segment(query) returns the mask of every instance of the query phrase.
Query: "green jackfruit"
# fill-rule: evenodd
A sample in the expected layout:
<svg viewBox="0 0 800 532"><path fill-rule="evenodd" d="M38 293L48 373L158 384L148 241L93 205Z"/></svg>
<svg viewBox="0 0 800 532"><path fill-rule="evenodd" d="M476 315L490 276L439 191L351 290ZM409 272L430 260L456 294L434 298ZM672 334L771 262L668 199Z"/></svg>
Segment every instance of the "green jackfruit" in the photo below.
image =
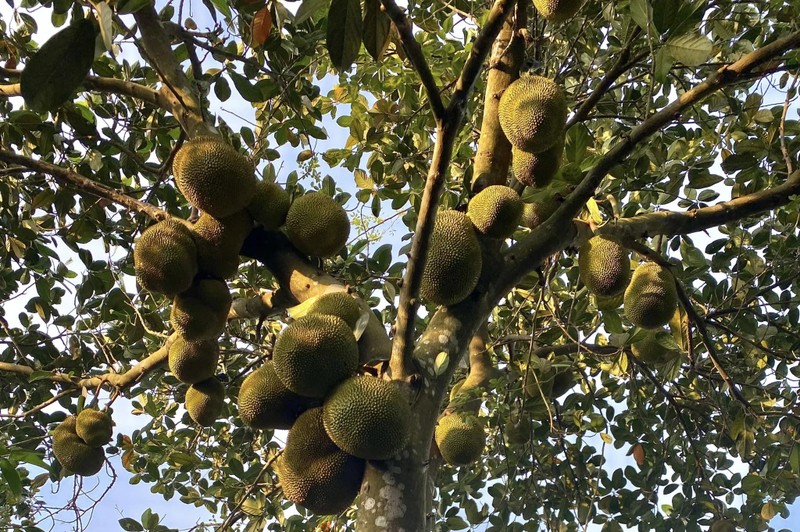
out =
<svg viewBox="0 0 800 532"><path fill-rule="evenodd" d="M612 240L601 236L596 236L587 240L579 250L579 271L580 277L589 291L596 295L608 298L623 292L631 278L630 262L629 253L624 247Z"/></svg>
<svg viewBox="0 0 800 532"><path fill-rule="evenodd" d="M325 515L341 513L350 506L360 490L366 462L344 452L335 445L325 431L322 420L322 408L313 408L300 415L288 433L284 451L276 464L276 472L286 498L316 514Z"/></svg>
<svg viewBox="0 0 800 532"><path fill-rule="evenodd" d="M486 442L486 435L482 424L476 415L461 413L451 413L440 418L435 429L435 439L440 452L443 458L448 464L458 466L471 464L479 460L483 452Z"/></svg>
<svg viewBox="0 0 800 532"><path fill-rule="evenodd" d="M247 211L256 223L261 225L268 230L276 230L284 224L291 202L289 194L279 185L270 181L259 181L256 186L255 194L247 208Z"/></svg>
<svg viewBox="0 0 800 532"><path fill-rule="evenodd" d="M105 460L105 450L101 447L92 447L86 444L76 433L76 424L77 418L69 415L53 432L53 440L52 444L53 454L64 469L81 476L91 476L96 474L101 470Z"/></svg>
<svg viewBox="0 0 800 532"><path fill-rule="evenodd" d="M238 397L238 411L243 422L250 427L260 429L289 429L301 413L309 407L311 401L290 391L283 385L275 372L272 360L268 362L248 375L242 383Z"/></svg>
<svg viewBox="0 0 800 532"><path fill-rule="evenodd" d="M633 274L624 296L624 313L632 323L642 328L658 328L668 323L673 316L677 303L677 293L674 279L669 271L655 263L647 262L638 266Z"/></svg>
<svg viewBox="0 0 800 532"><path fill-rule="evenodd" d="M583 0L532 0L536 9L543 17L552 22L561 22L572 18L579 10L582 4Z"/></svg>
<svg viewBox="0 0 800 532"><path fill-rule="evenodd" d="M287 214L285 225L288 238L297 249L306 254L317 257L328 257L336 254L347 242L350 231L350 223L346 212L342 206L330 197L320 192L311 192L296 199L291 205Z"/></svg>
<svg viewBox="0 0 800 532"><path fill-rule="evenodd" d="M326 431L335 444L346 452L360 458L372 460L381 460L388 459L398 454L404 447L409 437L412 418L412 413L406 398L392 382L369 376L357 376L346 380L338 386L326 397L323 407L323 418Z"/></svg>
<svg viewBox="0 0 800 532"><path fill-rule="evenodd" d="M111 441L113 432L113 423L111 418L108 413L92 409L83 409L77 417L75 430L77 435L90 447L100 447L107 444Z"/></svg>
<svg viewBox="0 0 800 532"><path fill-rule="evenodd" d="M524 185L536 188L542 188L548 186L556 176L561 165L561 161L564 148L563 136L556 144L544 151L536 154L512 147L512 168L515 178Z"/></svg>
<svg viewBox="0 0 800 532"><path fill-rule="evenodd" d="M191 288L175 297L172 307L170 320L174 329L187 340L193 341L216 338L224 331L232 299L229 291L225 282L214 279L201 279L195 281Z"/></svg>
<svg viewBox="0 0 800 532"><path fill-rule="evenodd" d="M189 341L179 335L171 344L168 355L169 370L183 383L192 384L214 377L219 358L219 347L216 339L210 339L195 341Z"/></svg>
<svg viewBox="0 0 800 532"><path fill-rule="evenodd" d="M273 352L274 369L280 380L290 391L306 397L323 398L336 384L357 372L359 358L358 347L352 330L342 318L330 315L315 314L302 317L285 328L278 337Z"/></svg>
<svg viewBox="0 0 800 532"><path fill-rule="evenodd" d="M531 153L540 153L550 148L562 138L567 114L566 96L562 88L551 80L540 76L530 75L523 75L506 89L499 102L498 116L501 127L507 138L513 146Z"/></svg>
<svg viewBox="0 0 800 532"><path fill-rule="evenodd" d="M256 191L256 180L253 166L248 159L220 138L211 136L200 136L187 141L176 154L173 161L173 171L178 189L193 206L217 218L224 218L246 208Z"/></svg>
<svg viewBox="0 0 800 532"><path fill-rule="evenodd" d="M336 316L342 319L347 323L351 330L355 328L362 315L361 309L357 301L347 293L342 291L329 292L317 297L313 301L309 302L309 307L305 309L306 315L316 314L331 315Z"/></svg>
<svg viewBox="0 0 800 532"><path fill-rule="evenodd" d="M202 426L211 426L220 416L223 410L225 393L223 384L215 377L205 380L191 385L186 392L185 397L185 407L192 420Z"/></svg>
<svg viewBox="0 0 800 532"><path fill-rule="evenodd" d="M659 342L658 336L658 332L648 332L642 339L636 342L631 345L631 353L638 359L646 364L653 365L662 365L674 360L680 356L680 352L674 349L671 349Z"/></svg>
<svg viewBox="0 0 800 532"><path fill-rule="evenodd" d="M501 185L493 185L485 188L473 197L468 204L467 214L478 232L489 237L498 238L506 238L511 235L518 226L524 205L516 191L509 187Z"/></svg>
<svg viewBox="0 0 800 532"><path fill-rule="evenodd" d="M552 215L556 211L560 204L557 200L552 199L547 201L527 203L524 206L520 222L520 225L532 229L540 225Z"/></svg>
<svg viewBox="0 0 800 532"><path fill-rule="evenodd" d="M252 228L252 221L246 211L240 211L223 219L218 219L206 213L202 214L192 228L192 235L197 246L198 256L198 268L200 272L222 279L230 278L236 274L239 264L239 253L244 242Z"/></svg>
<svg viewBox="0 0 800 532"><path fill-rule="evenodd" d="M441 305L453 305L462 301L474 290L480 275L482 264L481 248L473 225L465 214L454 210L445 210L437 214L430 240L427 260L423 272L420 293L424 298Z"/></svg>
<svg viewBox="0 0 800 532"><path fill-rule="evenodd" d="M197 249L188 228L179 221L167 219L147 228L136 242L134 249L134 266L137 280L141 286L150 291L164 294L171 297L189 288L198 269Z"/></svg>

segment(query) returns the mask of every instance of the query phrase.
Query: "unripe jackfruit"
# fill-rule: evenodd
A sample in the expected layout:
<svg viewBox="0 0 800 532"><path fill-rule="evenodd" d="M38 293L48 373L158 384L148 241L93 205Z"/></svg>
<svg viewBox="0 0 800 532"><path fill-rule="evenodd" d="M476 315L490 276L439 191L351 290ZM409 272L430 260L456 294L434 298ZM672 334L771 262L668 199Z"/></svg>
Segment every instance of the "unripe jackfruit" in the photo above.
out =
<svg viewBox="0 0 800 532"><path fill-rule="evenodd" d="M509 187L501 185L493 185L483 189L470 200L467 210L467 214L478 232L489 237L498 238L506 238L511 235L518 226L524 205L517 192Z"/></svg>
<svg viewBox="0 0 800 532"><path fill-rule="evenodd" d="M105 462L105 453L102 447L93 447L86 444L76 433L76 416L68 416L53 432L53 438L52 447L55 457L64 469L81 476L91 476L99 472Z"/></svg>
<svg viewBox="0 0 800 532"><path fill-rule="evenodd" d="M193 384L210 378L215 375L216 367L219 360L219 347L216 339L210 339L195 341L189 341L179 335L171 344L168 355L169 369L179 381L189 384Z"/></svg>
<svg viewBox="0 0 800 532"><path fill-rule="evenodd" d="M454 210L445 210L437 214L430 240L428 254L422 277L420 293L424 298L441 305L453 305L462 301L472 292L477 284L482 266L481 248L473 225L465 214Z"/></svg>
<svg viewBox="0 0 800 532"><path fill-rule="evenodd" d="M224 218L244 209L250 202L256 189L256 181L253 166L248 159L220 138L211 136L200 136L187 141L176 154L173 161L173 171L178 189L193 206L217 218Z"/></svg>
<svg viewBox="0 0 800 532"><path fill-rule="evenodd" d="M341 318L347 323L351 330L355 328L362 314L361 308L355 299L345 292L340 291L326 293L316 298L315 298L306 311L306 315L318 314L327 315L332 315Z"/></svg>
<svg viewBox="0 0 800 532"><path fill-rule="evenodd" d="M301 413L308 408L311 401L290 391L283 385L275 372L272 360L268 362L248 375L242 383L238 397L238 411L243 422L250 427L260 429L289 429Z"/></svg>
<svg viewBox="0 0 800 532"><path fill-rule="evenodd" d="M660 365L665 364L675 359L680 355L679 351L667 347L658 341L658 332L649 332L640 340L631 345L631 353L638 359L646 364L655 365Z"/></svg>
<svg viewBox="0 0 800 532"><path fill-rule="evenodd" d="M562 22L574 16L579 10L582 4L583 0L532 0L537 11L546 19L552 22Z"/></svg>
<svg viewBox="0 0 800 532"><path fill-rule="evenodd" d="M261 224L266 230L276 230L284 224L291 202L289 195L280 185L270 181L258 181L253 198L247 208L247 211L256 223Z"/></svg>
<svg viewBox="0 0 800 532"><path fill-rule="evenodd" d="M136 242L134 248L134 264L137 280L141 286L150 291L164 294L171 297L189 288L198 269L197 249L188 228L179 221L168 219L147 228Z"/></svg>
<svg viewBox="0 0 800 532"><path fill-rule="evenodd" d="M198 268L200 272L222 279L230 278L236 274L239 264L239 253L244 242L252 228L252 221L246 211L240 211L226 218L218 219L206 213L202 214L192 228L192 233L198 250Z"/></svg>
<svg viewBox="0 0 800 532"><path fill-rule="evenodd" d="M211 426L218 419L222 412L224 405L224 386L215 376L206 380L191 385L187 391L185 397L185 407L192 420L202 426Z"/></svg>
<svg viewBox="0 0 800 532"><path fill-rule="evenodd" d="M579 250L579 274L587 289L595 295L608 298L623 292L631 279L630 260L628 250L616 242L603 236L596 236L587 240Z"/></svg>
<svg viewBox="0 0 800 532"><path fill-rule="evenodd" d="M537 154L512 147L512 167L515 178L524 185L536 188L542 188L549 185L557 174L560 167L564 146L563 135L561 140L551 147Z"/></svg>
<svg viewBox="0 0 800 532"><path fill-rule="evenodd" d="M175 297L171 312L170 320L174 329L187 340L194 341L217 338L224 330L232 299L229 291L225 282L214 279L200 279L195 281L191 288Z"/></svg>
<svg viewBox="0 0 800 532"><path fill-rule="evenodd" d="M292 204L287 214L285 226L287 235L292 244L299 250L305 254L317 257L328 257L334 255L346 244L350 230L350 223L346 212L342 206L326 194L319 192L311 192L296 199Z"/></svg>
<svg viewBox="0 0 800 532"><path fill-rule="evenodd" d="M527 203L524 206L520 222L521 225L530 229L533 229L549 218L558 208L559 202L554 199L551 199L546 201Z"/></svg>
<svg viewBox="0 0 800 532"><path fill-rule="evenodd" d="M677 293L674 279L669 271L657 264L648 262L638 266L634 272L624 296L624 311L629 320L637 326L645 328L658 328L668 323L673 316L677 303Z"/></svg>
<svg viewBox="0 0 800 532"><path fill-rule="evenodd" d="M435 439L440 452L443 458L448 464L458 466L472 464L481 458L486 441L486 435L482 424L476 415L457 412L439 418L435 431Z"/></svg>
<svg viewBox="0 0 800 532"><path fill-rule="evenodd" d="M567 114L566 96L562 88L551 80L540 76L530 75L523 75L506 89L499 102L498 116L501 127L507 138L513 146L531 153L540 153L550 148L562 138Z"/></svg>
<svg viewBox="0 0 800 532"><path fill-rule="evenodd" d="M111 440L113 432L113 423L111 418L108 413L92 409L83 409L77 417L75 430L77 435L90 447L100 447L109 443Z"/></svg>

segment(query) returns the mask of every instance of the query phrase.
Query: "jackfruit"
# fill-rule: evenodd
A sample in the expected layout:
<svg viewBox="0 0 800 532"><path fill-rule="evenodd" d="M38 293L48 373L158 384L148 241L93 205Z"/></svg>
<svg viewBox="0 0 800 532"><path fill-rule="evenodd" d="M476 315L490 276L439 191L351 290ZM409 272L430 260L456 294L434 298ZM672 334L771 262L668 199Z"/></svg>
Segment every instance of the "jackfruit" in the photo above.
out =
<svg viewBox="0 0 800 532"><path fill-rule="evenodd" d="M420 293L424 298L441 305L453 305L462 301L474 290L480 275L482 264L481 248L473 225L465 214L454 210L447 210L438 213L435 221L430 240L427 259L423 272Z"/></svg>
<svg viewBox="0 0 800 532"><path fill-rule="evenodd" d="M714 521L709 528L709 532L736 532L737 530L736 525L731 521L725 518Z"/></svg>
<svg viewBox="0 0 800 532"><path fill-rule="evenodd" d="M342 291L336 291L323 294L310 302L308 308L305 309L306 315L319 314L336 316L344 320L352 330L355 329L362 315L361 309L357 301L347 293Z"/></svg>
<svg viewBox="0 0 800 532"><path fill-rule="evenodd" d="M291 205L287 214L285 225L288 238L297 249L306 254L317 257L328 257L336 254L346 244L350 230L350 223L346 212L342 206L330 197L320 192L311 192L296 199Z"/></svg>
<svg viewBox="0 0 800 532"><path fill-rule="evenodd" d="M168 363L170 371L183 383L192 384L214 377L219 357L219 347L216 339L210 339L195 341L189 341L179 335L171 344L168 355Z"/></svg>
<svg viewBox="0 0 800 532"><path fill-rule="evenodd" d="M668 348L659 341L657 332L649 332L640 340L631 345L631 353L638 359L646 364L653 365L663 365L677 358L681 354L677 350Z"/></svg>
<svg viewBox="0 0 800 532"><path fill-rule="evenodd" d="M345 453L335 445L325 431L322 420L322 408L313 408L301 414L289 431L284 451L276 464L276 472L286 498L316 514L327 515L340 513L350 506L360 490L365 467L365 461Z"/></svg>
<svg viewBox="0 0 800 532"><path fill-rule="evenodd" d="M113 432L113 423L111 418L108 413L92 409L83 409L77 417L75 430L77 435L90 447L100 447L107 444L111 441Z"/></svg>
<svg viewBox="0 0 800 532"><path fill-rule="evenodd" d="M287 389L302 396L314 398L323 398L338 383L355 373L358 367L359 356L357 343L352 331L345 321L335 316L317 314L305 316L295 321L285 328L278 337L273 350L273 363L276 374Z"/></svg>
<svg viewBox="0 0 800 532"><path fill-rule="evenodd" d="M634 272L624 296L624 313L632 323L642 328L658 328L668 323L674 314L677 303L677 293L674 279L669 271L657 264L648 262L638 266Z"/></svg>
<svg viewBox="0 0 800 532"><path fill-rule="evenodd" d="M510 415L508 421L503 427L503 431L507 444L512 445L525 445L531 438L532 425L528 416L522 412L517 412Z"/></svg>
<svg viewBox="0 0 800 532"><path fill-rule="evenodd" d="M247 211L241 211L225 218L219 219L205 213L201 215L192 228L192 235L197 246L199 272L223 279L230 278L236 274L239 264L239 253L245 240L252 229L252 221Z"/></svg>
<svg viewBox="0 0 800 532"><path fill-rule="evenodd" d="M456 412L440 418L435 429L435 440L442 456L446 463L457 466L467 465L478 461L483 453L486 442L486 435L482 424L476 415Z"/></svg>
<svg viewBox="0 0 800 532"><path fill-rule="evenodd" d="M531 153L540 153L550 148L562 138L567 114L566 96L562 88L553 81L543 77L534 75L523 75L506 89L501 97L498 108L498 116L501 127L507 138L513 146Z"/></svg>
<svg viewBox="0 0 800 532"><path fill-rule="evenodd" d="M270 181L258 181L256 186L255 193L247 208L247 211L256 223L261 224L266 230L276 230L284 224L291 202L289 194L279 185Z"/></svg>
<svg viewBox="0 0 800 532"><path fill-rule="evenodd" d="M170 320L173 328L187 340L194 341L217 338L224 330L232 299L229 291L225 282L213 279L200 279L195 281L191 288L175 297L172 306Z"/></svg>
<svg viewBox="0 0 800 532"><path fill-rule="evenodd" d="M516 191L509 187L501 185L493 185L485 188L470 200L467 209L467 214L478 232L489 237L498 238L506 238L511 235L518 226L524 205Z"/></svg>
<svg viewBox="0 0 800 532"><path fill-rule="evenodd" d="M52 444L53 454L64 469L81 476L91 476L99 472L105 461L105 453L102 447L92 447L86 444L76 433L77 416L68 416L53 432L53 440Z"/></svg>
<svg viewBox="0 0 800 532"><path fill-rule="evenodd" d="M323 405L323 418L326 431L335 444L344 451L357 457L370 460L383 460L391 458L399 453L407 443L410 433L412 412L406 399L397 387L391 382L368 376L356 376L346 380L339 385L327 396Z"/></svg>
<svg viewBox="0 0 800 532"><path fill-rule="evenodd" d="M224 405L224 386L215 376L206 380L191 385L186 392L185 397L185 407L192 420L202 426L211 426L221 415Z"/></svg>
<svg viewBox="0 0 800 532"><path fill-rule="evenodd" d="M198 269L197 249L188 228L179 221L167 219L147 228L135 243L134 250L134 266L137 280L141 286L150 291L164 294L171 297L189 288Z"/></svg>
<svg viewBox="0 0 800 532"><path fill-rule="evenodd" d="M272 360L268 362L248 375L242 383L238 397L238 411L243 422L250 427L258 429L289 429L298 417L312 402L308 399L300 396L290 391L283 385L275 372Z"/></svg>
<svg viewBox="0 0 800 532"><path fill-rule="evenodd" d="M579 271L580 277L589 291L596 295L608 298L623 292L630 281L631 275L629 253L624 247L614 241L602 236L596 236L587 240L581 247L579 253Z"/></svg>
<svg viewBox="0 0 800 532"><path fill-rule="evenodd" d="M537 11L546 19L552 22L562 22L571 18L578 12L582 4L583 0L532 0Z"/></svg>
<svg viewBox="0 0 800 532"><path fill-rule="evenodd" d="M187 141L176 154L173 161L173 171L178 189L193 206L217 218L224 218L246 208L256 191L256 180L252 163L244 156L220 138L211 136L200 136Z"/></svg>
<svg viewBox="0 0 800 532"><path fill-rule="evenodd" d="M563 135L560 140L553 146L537 154L512 147L512 168L515 178L524 185L536 188L542 188L548 186L556 176L560 167L564 146Z"/></svg>
<svg viewBox="0 0 800 532"><path fill-rule="evenodd" d="M572 368L564 368L565 360L554 360L562 367L550 366L542 371L532 366L526 370L523 378L525 391L528 396L534 399L549 398L556 398L562 396L574 386L578 377Z"/></svg>
<svg viewBox="0 0 800 532"><path fill-rule="evenodd" d="M527 203L524 206L522 215L519 224L532 230L549 218L559 207L560 203L554 199L546 201Z"/></svg>

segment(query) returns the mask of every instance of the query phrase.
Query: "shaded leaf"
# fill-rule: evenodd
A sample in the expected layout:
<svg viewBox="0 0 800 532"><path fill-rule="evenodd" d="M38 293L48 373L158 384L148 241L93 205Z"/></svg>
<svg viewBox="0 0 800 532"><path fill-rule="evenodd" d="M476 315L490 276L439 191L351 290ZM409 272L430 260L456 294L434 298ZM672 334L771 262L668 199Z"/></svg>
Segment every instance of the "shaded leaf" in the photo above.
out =
<svg viewBox="0 0 800 532"><path fill-rule="evenodd" d="M295 15L295 24L299 24L310 18L319 11L327 4L328 0L304 0L298 9Z"/></svg>
<svg viewBox="0 0 800 532"><path fill-rule="evenodd" d="M711 56L713 51L713 46L711 41L706 37L702 35L697 35L687 34L669 39L666 44L672 58L682 63L687 66L697 66L708 60Z"/></svg>
<svg viewBox="0 0 800 532"><path fill-rule="evenodd" d="M378 60L382 57L390 41L390 30L391 22L387 14L381 10L381 5L380 0L365 0L365 8L363 28L363 42L367 51L373 59Z"/></svg>
<svg viewBox="0 0 800 532"><path fill-rule="evenodd" d="M6 459L0 459L0 471L2 471L3 476L9 488L14 495L18 497L22 494L22 488L21 481L18 473L14 465Z"/></svg>
<svg viewBox="0 0 800 532"><path fill-rule="evenodd" d="M337 70L342 71L349 70L356 58L361 45L362 25L361 7L360 0L332 0L328 14L328 24L326 45L333 65Z"/></svg>

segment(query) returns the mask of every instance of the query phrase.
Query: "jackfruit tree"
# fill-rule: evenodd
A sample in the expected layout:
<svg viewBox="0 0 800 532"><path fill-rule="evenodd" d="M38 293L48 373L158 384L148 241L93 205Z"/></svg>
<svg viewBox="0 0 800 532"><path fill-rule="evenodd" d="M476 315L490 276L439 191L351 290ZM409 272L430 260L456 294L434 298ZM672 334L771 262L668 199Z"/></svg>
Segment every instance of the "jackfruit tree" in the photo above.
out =
<svg viewBox="0 0 800 532"><path fill-rule="evenodd" d="M507 0L398 2L394 0L78 1L8 0L0 9L0 528L36 531L61 527L136 530L556 530L797 530L800 489L800 161L800 27L793 2L718 0ZM155 508L163 497L168 513L133 511L135 501Z"/></svg>

